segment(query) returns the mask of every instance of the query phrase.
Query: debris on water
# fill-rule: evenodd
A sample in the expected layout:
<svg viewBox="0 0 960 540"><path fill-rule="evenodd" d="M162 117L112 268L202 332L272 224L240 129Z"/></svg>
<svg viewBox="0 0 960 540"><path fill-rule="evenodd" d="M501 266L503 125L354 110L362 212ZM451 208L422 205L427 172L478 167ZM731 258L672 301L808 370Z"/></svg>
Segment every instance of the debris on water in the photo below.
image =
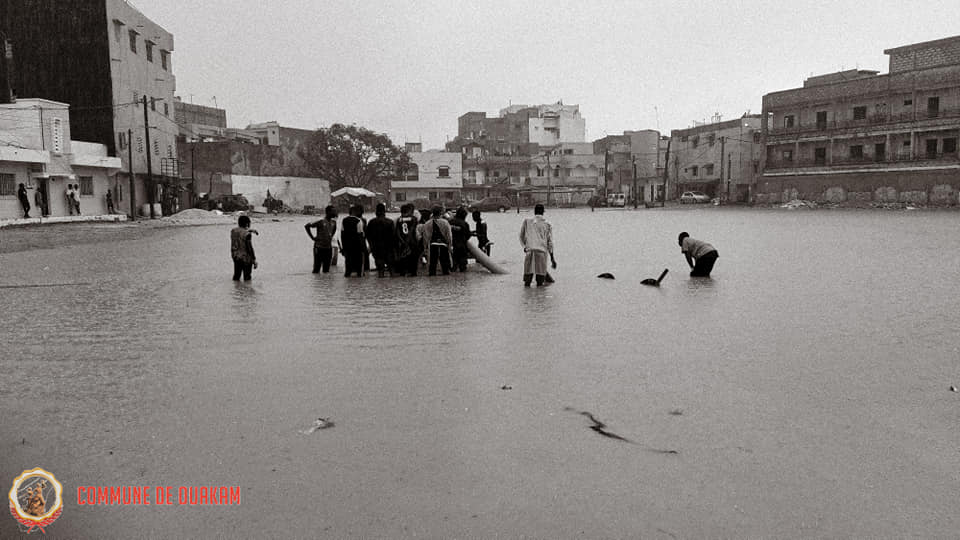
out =
<svg viewBox="0 0 960 540"><path fill-rule="evenodd" d="M606 430L606 424L598 419L591 413L587 411L577 411L574 409L566 406L564 410L565 410L577 413L586 417L594 424L588 427L601 435L610 438L626 442L633 442L628 439Z"/></svg>
<svg viewBox="0 0 960 540"><path fill-rule="evenodd" d="M614 275L610 273L602 273L597 276L597 278L606 279L615 279Z"/></svg>
<svg viewBox="0 0 960 540"><path fill-rule="evenodd" d="M306 430L301 430L300 433L305 434L309 434L313 433L318 430L326 429L334 427L335 423L330 419L321 417L322 418L318 418L310 428Z"/></svg>
<svg viewBox="0 0 960 540"><path fill-rule="evenodd" d="M504 385L499 388L502 390L512 390L513 388L513 387L508 385Z"/></svg>
<svg viewBox="0 0 960 540"><path fill-rule="evenodd" d="M678 408L670 411L669 412L670 415L678 416L683 415L683 410Z"/></svg>
<svg viewBox="0 0 960 540"><path fill-rule="evenodd" d="M951 392L960 392L960 389L953 385L951 385L949 389L950 389Z"/></svg>

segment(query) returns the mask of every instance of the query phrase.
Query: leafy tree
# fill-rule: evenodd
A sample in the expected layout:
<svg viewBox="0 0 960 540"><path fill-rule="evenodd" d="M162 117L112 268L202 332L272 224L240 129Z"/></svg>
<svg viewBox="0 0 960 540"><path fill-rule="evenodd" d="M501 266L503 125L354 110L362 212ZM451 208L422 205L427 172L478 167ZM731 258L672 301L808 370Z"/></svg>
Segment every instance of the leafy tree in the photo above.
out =
<svg viewBox="0 0 960 540"><path fill-rule="evenodd" d="M396 146L386 135L377 133L365 128L352 125L334 124L327 128L322 128L313 133L299 149L299 154L308 166L330 182L332 191L344 187L381 188L392 179L400 178L410 166L409 156L404 150Z"/></svg>

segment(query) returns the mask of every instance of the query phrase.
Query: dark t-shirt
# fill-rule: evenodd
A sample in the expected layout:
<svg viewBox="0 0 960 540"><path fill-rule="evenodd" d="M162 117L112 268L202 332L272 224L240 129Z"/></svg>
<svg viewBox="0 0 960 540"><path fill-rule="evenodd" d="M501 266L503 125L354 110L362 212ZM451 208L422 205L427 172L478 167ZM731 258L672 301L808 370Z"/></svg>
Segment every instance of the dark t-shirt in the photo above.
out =
<svg viewBox="0 0 960 540"><path fill-rule="evenodd" d="M374 257L381 258L388 256L393 249L394 231L394 221L384 216L378 216L371 220L367 225L366 236L369 242Z"/></svg>
<svg viewBox="0 0 960 540"><path fill-rule="evenodd" d="M342 248L344 252L364 252L364 224L360 217L354 216L348 216L343 219L342 224L341 238Z"/></svg>
<svg viewBox="0 0 960 540"><path fill-rule="evenodd" d="M455 248L465 248L470 234L469 224L465 220L458 218L453 218L449 220L452 232L452 246Z"/></svg>

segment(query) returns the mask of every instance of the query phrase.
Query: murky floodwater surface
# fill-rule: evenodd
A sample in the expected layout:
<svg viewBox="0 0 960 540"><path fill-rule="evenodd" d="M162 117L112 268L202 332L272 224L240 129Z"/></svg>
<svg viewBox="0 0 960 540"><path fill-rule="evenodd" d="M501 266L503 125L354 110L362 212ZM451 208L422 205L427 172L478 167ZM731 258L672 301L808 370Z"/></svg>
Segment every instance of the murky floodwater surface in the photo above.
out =
<svg viewBox="0 0 960 540"><path fill-rule="evenodd" d="M255 223L260 267L249 284L231 282L227 225L160 230L144 239L0 255L2 285L55 285L2 289L0 481L37 465L53 472L66 488L66 509L48 533L76 537L192 536L597 538L955 536L960 527L956 496L960 478L960 394L947 390L960 382L957 287L960 282L960 239L955 212L786 211L712 208L656 210L548 210L556 232L556 285L523 289L517 231L524 214L487 215L495 260L513 273L501 277L479 271L439 278L346 279L339 273L311 275L311 245L298 218ZM240 485L243 504L235 507L77 507L75 489L82 485ZM715 245L720 254L712 280L691 280L675 238L684 230ZM628 442L602 436L584 410ZM659 290L639 284L671 269ZM0 518L0 537L16 532L16 522ZM333 427L310 430L321 416Z"/></svg>

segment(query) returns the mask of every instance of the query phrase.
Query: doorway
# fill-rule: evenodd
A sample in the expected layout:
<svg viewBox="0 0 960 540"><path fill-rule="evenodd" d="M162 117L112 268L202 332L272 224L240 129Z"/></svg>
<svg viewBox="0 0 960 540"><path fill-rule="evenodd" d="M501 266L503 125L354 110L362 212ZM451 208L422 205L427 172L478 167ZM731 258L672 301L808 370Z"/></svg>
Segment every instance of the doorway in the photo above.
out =
<svg viewBox="0 0 960 540"><path fill-rule="evenodd" d="M50 215L49 208L50 208L49 187L49 178L38 178L36 189L40 196L40 204L38 209L43 217L46 217Z"/></svg>

